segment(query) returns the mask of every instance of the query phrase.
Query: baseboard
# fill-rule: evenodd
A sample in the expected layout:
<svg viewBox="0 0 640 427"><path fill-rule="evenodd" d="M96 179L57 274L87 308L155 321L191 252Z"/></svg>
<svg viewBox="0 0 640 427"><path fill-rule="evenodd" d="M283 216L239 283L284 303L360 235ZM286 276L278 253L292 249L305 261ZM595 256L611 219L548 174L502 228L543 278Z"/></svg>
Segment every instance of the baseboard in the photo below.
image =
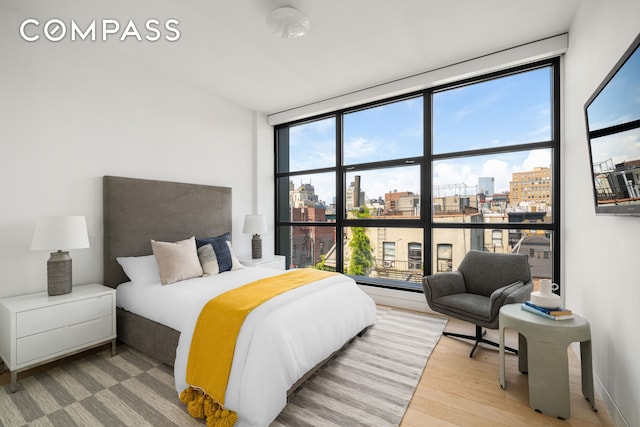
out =
<svg viewBox="0 0 640 427"><path fill-rule="evenodd" d="M594 371L593 377L594 381L594 387L595 391L600 398L604 404L608 412L616 427L630 427L630 424L626 420L603 384Z"/></svg>
<svg viewBox="0 0 640 427"><path fill-rule="evenodd" d="M398 290L378 287L365 285L358 285L361 289L371 297L377 304L414 311L435 314L437 314L428 307L423 293Z"/></svg>
<svg viewBox="0 0 640 427"><path fill-rule="evenodd" d="M616 427L630 427L630 424L626 420L617 406L615 402L602 382L595 371L593 373L594 389L596 394L604 404L607 411ZM570 347L580 361L580 347L579 343L575 342L570 345Z"/></svg>

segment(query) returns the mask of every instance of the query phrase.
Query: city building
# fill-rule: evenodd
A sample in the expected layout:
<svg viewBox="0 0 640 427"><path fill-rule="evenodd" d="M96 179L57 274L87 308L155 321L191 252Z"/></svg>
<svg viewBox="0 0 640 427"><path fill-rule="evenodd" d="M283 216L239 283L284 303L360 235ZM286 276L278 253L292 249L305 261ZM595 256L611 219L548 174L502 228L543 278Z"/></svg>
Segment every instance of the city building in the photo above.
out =
<svg viewBox="0 0 640 427"><path fill-rule="evenodd" d="M349 185L346 190L345 197L345 210L349 211L359 207L365 205L365 192L361 190L360 183L360 176L355 176L355 179Z"/></svg>
<svg viewBox="0 0 640 427"><path fill-rule="evenodd" d="M634 160L622 162L614 165L611 158L606 161L593 165L594 175L594 179L596 183L596 196L600 203L614 203L620 200L637 200L640 204L640 160Z"/></svg>
<svg viewBox="0 0 640 427"><path fill-rule="evenodd" d="M315 189L313 185L309 183L301 183L301 185L293 189L293 182L290 182L290 205L292 208L313 207L319 204L318 197L315 193Z"/></svg>
<svg viewBox="0 0 640 427"><path fill-rule="evenodd" d="M384 215L399 216L409 216L418 217L419 215L420 203L419 202L420 196L408 191L400 192L394 190L391 192L385 193L384 198Z"/></svg>
<svg viewBox="0 0 640 427"><path fill-rule="evenodd" d="M551 168L547 167L536 167L532 170L520 172L513 172L510 184L510 204L515 207L544 206L552 206Z"/></svg>
<svg viewBox="0 0 640 427"><path fill-rule="evenodd" d="M290 227L291 251L290 268L301 267L314 266L321 261L323 256L335 245L335 228L318 226L311 224L303 224ZM301 207L292 209L292 221L301 223L326 222L325 207Z"/></svg>
<svg viewBox="0 0 640 427"><path fill-rule="evenodd" d="M495 190L495 177L478 177L478 194L482 194L486 196L490 196L494 194Z"/></svg>

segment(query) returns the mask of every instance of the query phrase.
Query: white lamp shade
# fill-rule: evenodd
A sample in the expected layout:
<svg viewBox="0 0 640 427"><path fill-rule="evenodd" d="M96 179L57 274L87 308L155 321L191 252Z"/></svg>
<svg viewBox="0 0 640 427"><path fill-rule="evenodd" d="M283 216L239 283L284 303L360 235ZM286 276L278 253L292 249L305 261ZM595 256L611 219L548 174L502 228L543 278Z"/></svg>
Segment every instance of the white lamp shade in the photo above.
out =
<svg viewBox="0 0 640 427"><path fill-rule="evenodd" d="M263 234L267 232L266 222L264 216L260 214L255 214L251 215L246 215L244 222L243 233L248 234Z"/></svg>
<svg viewBox="0 0 640 427"><path fill-rule="evenodd" d="M45 216L38 219L31 246L31 250L62 250L88 248L89 243L86 224L86 220L84 216Z"/></svg>

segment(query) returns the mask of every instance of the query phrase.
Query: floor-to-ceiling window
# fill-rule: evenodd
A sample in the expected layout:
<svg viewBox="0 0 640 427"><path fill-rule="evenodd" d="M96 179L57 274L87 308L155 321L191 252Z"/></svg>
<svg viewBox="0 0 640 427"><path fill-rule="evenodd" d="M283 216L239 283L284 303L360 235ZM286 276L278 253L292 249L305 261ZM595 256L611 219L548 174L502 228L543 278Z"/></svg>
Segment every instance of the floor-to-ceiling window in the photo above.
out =
<svg viewBox="0 0 640 427"><path fill-rule="evenodd" d="M285 255L291 267L313 267L345 272L363 283L421 291L421 276L435 272L455 270L463 256L470 250L528 253L534 279L559 277L559 249L557 236L559 229L559 67L557 59L542 62L352 108L276 127L276 251Z"/></svg>

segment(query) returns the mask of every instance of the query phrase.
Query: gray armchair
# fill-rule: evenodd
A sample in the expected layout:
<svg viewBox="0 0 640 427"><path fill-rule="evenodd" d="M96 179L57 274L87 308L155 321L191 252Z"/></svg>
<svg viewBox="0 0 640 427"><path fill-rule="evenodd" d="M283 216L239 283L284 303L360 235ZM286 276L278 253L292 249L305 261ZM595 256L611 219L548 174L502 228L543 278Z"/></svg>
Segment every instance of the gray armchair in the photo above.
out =
<svg viewBox="0 0 640 427"><path fill-rule="evenodd" d="M502 305L527 301L533 288L527 254L504 254L476 251L469 251L458 266L458 271L437 273L423 278L423 286L425 297L430 308L437 312L476 324L476 332L475 336L444 332L444 336L449 336L474 340L475 342L470 354L472 356L479 343L484 343L497 347L497 343L483 338L486 332L481 328L498 329L499 311ZM507 347L506 349L517 354L517 350Z"/></svg>

